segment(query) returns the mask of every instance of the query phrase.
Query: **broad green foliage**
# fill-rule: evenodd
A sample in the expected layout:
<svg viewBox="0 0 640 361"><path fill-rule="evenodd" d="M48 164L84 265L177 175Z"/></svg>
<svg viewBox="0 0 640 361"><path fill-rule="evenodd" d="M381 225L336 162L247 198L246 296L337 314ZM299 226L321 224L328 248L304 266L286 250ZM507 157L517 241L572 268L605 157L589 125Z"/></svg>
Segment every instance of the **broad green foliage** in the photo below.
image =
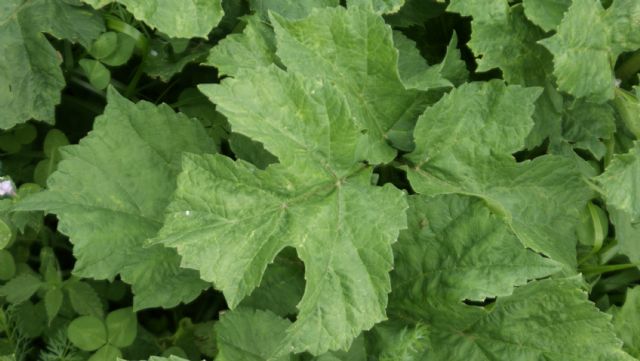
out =
<svg viewBox="0 0 640 361"><path fill-rule="evenodd" d="M396 256L404 261L396 265L395 272L406 276L405 280L408 284L395 283L398 301L408 296L405 292L411 292L411 296L424 299L435 298L444 301L455 303L465 300L482 301L486 298L511 295L513 287L525 284L528 280L545 277L558 271L559 264L525 249L518 239L504 223L480 200L476 198L453 195L444 195L435 197L417 196L411 197L409 217L409 229L402 232L396 250ZM411 289L410 284L421 284L420 288Z"/></svg>
<svg viewBox="0 0 640 361"><path fill-rule="evenodd" d="M534 102L540 93L538 89L507 86L498 81L461 85L425 111L418 121L414 134L417 141L415 150L406 156L414 165L407 171L412 186L418 193L432 195L453 193L473 195L481 198L509 224L523 244L571 267L575 267L575 237L572 225L576 223L578 210L582 208L591 195L574 164L568 159L551 156L541 157L532 161L517 163L511 158L510 154L523 147L525 138L532 125L531 116Z"/></svg>
<svg viewBox="0 0 640 361"><path fill-rule="evenodd" d="M248 0L249 3L252 10L259 14L263 19L267 20L269 16L269 12L273 12L292 19L305 18L314 8L327 7L334 7L339 5L339 0Z"/></svg>
<svg viewBox="0 0 640 361"><path fill-rule="evenodd" d="M382 18L360 8L346 10L338 8L329 8L316 11L303 20L291 21L278 16L272 18L278 46L277 54L288 70L302 74L308 77L334 83L339 90L345 93L351 111L358 125L366 131L368 139L363 150L368 160L374 164L390 161L397 152L387 144L388 132L394 124L406 118L411 119L422 110L422 98L419 93L406 90L399 78L397 68L398 55L393 43L391 30L384 23ZM331 29L330 33L323 29Z"/></svg>
<svg viewBox="0 0 640 361"><path fill-rule="evenodd" d="M5 0L0 6L0 46L2 53L0 60L0 129L7 129L32 119L54 123L54 108L60 101L60 92L65 85L63 74L60 68L61 60L60 56L47 40L44 33L60 38L64 38L88 46L93 39L97 37L104 28L103 21L97 14L85 8L72 6L60 0L36 0L32 1L16 0ZM41 15L58 14L58 17Z"/></svg>
<svg viewBox="0 0 640 361"><path fill-rule="evenodd" d="M573 0L523 0L524 11L527 17L534 23L545 31L555 30L562 20L566 11L567 11Z"/></svg>
<svg viewBox="0 0 640 361"><path fill-rule="evenodd" d="M485 22L501 21L505 19L509 10L509 6L507 0L451 0L447 10L453 12L457 12L464 16L471 16L476 21Z"/></svg>
<svg viewBox="0 0 640 361"><path fill-rule="evenodd" d="M401 9L405 2L405 0L348 0L346 4L350 7L361 6L372 10L375 12L384 14L397 13Z"/></svg>
<svg viewBox="0 0 640 361"><path fill-rule="evenodd" d="M640 288L636 286L627 290L625 304L621 307L613 307L610 311L613 315L613 324L618 335L624 343L623 349L635 358L640 357L640 298Z"/></svg>
<svg viewBox="0 0 640 361"><path fill-rule="evenodd" d="M638 195L640 191L640 143L635 142L634 146L628 153L616 155L612 162L605 172L596 179L601 185L608 206L615 208L630 215L631 219L634 223L640 220L640 205L638 202Z"/></svg>
<svg viewBox="0 0 640 361"><path fill-rule="evenodd" d="M183 174L179 177L176 199L169 208L170 214L158 238L159 242L178 249L184 266L198 269L202 278L212 282L223 291L230 306L234 307L258 285L266 267L285 246L294 246L305 265L306 290L300 303L297 320L286 333L293 350L308 350L316 354L332 349L346 348L361 330L369 328L382 319L389 289L388 276L392 258L390 245L404 225L404 195L391 187L371 187L371 168L361 163L360 145L369 139L361 134L344 96L329 84L301 78L270 67L212 86L201 86L201 90L211 98L228 118L234 130L261 142L281 162L262 171L243 161L234 162L221 156L184 156ZM359 226L364 223L370 225L366 229ZM246 227L237 227L239 221Z"/></svg>
<svg viewBox="0 0 640 361"><path fill-rule="evenodd" d="M640 356L640 55L640 0L0 0L0 361L205 361L637 361Z"/></svg>
<svg viewBox="0 0 640 361"><path fill-rule="evenodd" d="M577 97L585 97L595 102L602 102L612 99L614 94L614 79L612 67L618 55L624 51L632 50L640 46L640 39L636 31L640 21L640 2L625 0L615 0L610 9L604 10L599 0L574 0L557 29L557 34L540 42L554 54L554 73L557 78L559 89L567 92Z"/></svg>
<svg viewBox="0 0 640 361"><path fill-rule="evenodd" d="M218 24L224 14L222 7L222 0L182 0L178 2L170 0L82 0L96 8L101 8L108 4L116 1L124 6L138 19L172 37L181 38L201 37L205 38L210 31Z"/></svg>
<svg viewBox="0 0 640 361"><path fill-rule="evenodd" d="M132 104L111 89L109 93L109 105L103 115L97 119L94 130L81 144L63 148L63 158L57 172L49 178L47 191L34 196L20 205L21 209L44 209L59 216L61 231L68 235L74 244L74 254L77 259L74 271L76 275L98 279L112 278L119 274L134 287L136 308L159 306L169 307L193 299L207 284L200 281L196 272L179 268L180 259L174 251L159 246L144 248L144 241L154 236L162 225L163 213L175 186L175 178L180 167L180 149L195 152L209 152L215 147L204 133L200 124L181 115L177 115L165 106L157 107L148 103Z"/></svg>
<svg viewBox="0 0 640 361"><path fill-rule="evenodd" d="M522 247L510 231L480 202L471 198L450 195L433 198L416 196L410 198L409 229L403 232L394 248L398 267L393 271L392 283L394 290L390 302L390 316L407 324L407 338L423 329L422 338L428 338L429 346L416 347L421 343L404 341L418 360L492 360L497 359L520 360L632 360L620 350L621 342L616 338L606 315L597 311L587 299L577 278L525 282L554 272L554 263ZM472 306L463 304L461 300L480 301L497 296L497 301L487 306ZM490 248L494 257L486 258L485 248Z"/></svg>

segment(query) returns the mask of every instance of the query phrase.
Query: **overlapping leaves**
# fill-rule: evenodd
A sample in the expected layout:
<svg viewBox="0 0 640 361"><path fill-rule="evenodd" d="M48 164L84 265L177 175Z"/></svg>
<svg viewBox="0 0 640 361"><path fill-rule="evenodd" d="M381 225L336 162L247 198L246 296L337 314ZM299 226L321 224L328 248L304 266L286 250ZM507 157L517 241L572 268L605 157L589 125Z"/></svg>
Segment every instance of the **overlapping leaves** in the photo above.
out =
<svg viewBox="0 0 640 361"><path fill-rule="evenodd" d="M79 144L63 148L63 158L54 174L49 178L47 191L35 195L19 205L20 209L40 209L56 214L60 220L59 229L70 237L76 259L74 273L83 277L98 279L111 279L118 275L133 286L135 308L162 306L169 307L193 299L208 285L198 277L198 272L179 268L180 259L175 251L158 246L145 249L144 241L156 235L162 224L165 208L175 188L175 179L180 168L182 151L204 153L214 151L215 145L207 136L199 122L175 113L165 105L158 107L146 102L132 104L111 88L109 92L109 103L103 115L97 118L93 132Z"/></svg>

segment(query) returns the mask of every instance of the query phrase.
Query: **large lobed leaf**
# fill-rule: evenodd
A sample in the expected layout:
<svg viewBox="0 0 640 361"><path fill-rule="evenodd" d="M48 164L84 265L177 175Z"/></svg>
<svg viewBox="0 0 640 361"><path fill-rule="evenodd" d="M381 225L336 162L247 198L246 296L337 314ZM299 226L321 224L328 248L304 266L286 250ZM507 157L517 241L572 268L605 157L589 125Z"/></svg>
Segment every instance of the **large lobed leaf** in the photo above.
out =
<svg viewBox="0 0 640 361"><path fill-rule="evenodd" d="M78 276L97 279L111 279L118 275L133 286L134 304L137 309L156 306L171 307L194 298L208 285L200 280L197 272L179 268L180 259L175 251L161 246L144 247L144 241L156 235L162 224L165 209L175 188L175 179L180 168L182 151L201 153L213 151L216 145L207 136L199 122L174 112L166 105L157 106L144 102L133 104L110 88L105 113L96 119L94 130L78 144L62 148L63 159L48 181L48 189L21 202L18 209L37 209L55 213L60 220L59 230L70 237L76 259L74 273Z"/></svg>
<svg viewBox="0 0 640 361"><path fill-rule="evenodd" d="M305 79L272 67L260 69L217 85L200 86L201 90L218 104L218 109L227 116L234 130L263 143L281 162L262 171L243 161L234 162L225 157L188 155L184 160L183 172L179 178L176 199L169 208L170 214L157 241L176 248L182 257L183 266L199 270L202 277L223 291L232 309L258 285L267 266L284 247L292 245L305 265L306 290L300 303L297 320L288 330L286 343L296 352L308 350L317 355L331 349L346 349L356 336L384 318L389 282L388 273L392 264L391 244L405 225L404 210L406 206L403 193L389 186L377 187L370 185L372 169L362 163L358 145L365 140L353 118L344 95L328 83Z"/></svg>
<svg viewBox="0 0 640 361"><path fill-rule="evenodd" d="M392 275L393 291L388 312L395 321L391 327L403 329L393 334L423 338L388 344L387 349L395 348L396 354L406 354L417 360L479 360L483 361L504 360L532 361L537 360L561 361L576 360L634 360L621 350L621 343L616 337L608 315L600 312L589 302L578 278L526 282L558 271L557 264L521 246L514 236L488 208L476 199L454 195L436 197L414 196L410 198L409 229L402 232L399 242L394 246L397 266ZM479 301L495 297L496 301L485 306L467 305L460 301ZM396 348L404 343L404 349Z"/></svg>
<svg viewBox="0 0 640 361"><path fill-rule="evenodd" d="M14 0L4 0L0 5L0 48L2 52L0 59L0 129L7 129L32 119L53 123L55 106L60 102L60 93L66 84L60 67L61 57L51 45L43 33L48 33L58 38L62 38L88 46L104 29L103 19L89 9L72 6L60 0L36 0L32 1Z"/></svg>
<svg viewBox="0 0 640 361"><path fill-rule="evenodd" d="M170 0L82 0L96 8L101 8L108 4L116 1L124 6L138 19L172 37L181 38L201 37L206 38L208 34L220 21L224 14L222 6L222 0L182 0L178 1Z"/></svg>
<svg viewBox="0 0 640 361"><path fill-rule="evenodd" d="M575 268L575 228L578 212L592 195L573 160L560 157L546 156L517 164L510 154L521 149L532 124L531 116L534 102L540 93L538 89L515 86L506 86L500 81L485 82L465 84L454 90L424 112L418 121L415 131L416 149L406 157L415 165L408 170L409 181L416 192L430 195L455 193L473 195L481 198L508 223L524 245L565 264L570 269Z"/></svg>

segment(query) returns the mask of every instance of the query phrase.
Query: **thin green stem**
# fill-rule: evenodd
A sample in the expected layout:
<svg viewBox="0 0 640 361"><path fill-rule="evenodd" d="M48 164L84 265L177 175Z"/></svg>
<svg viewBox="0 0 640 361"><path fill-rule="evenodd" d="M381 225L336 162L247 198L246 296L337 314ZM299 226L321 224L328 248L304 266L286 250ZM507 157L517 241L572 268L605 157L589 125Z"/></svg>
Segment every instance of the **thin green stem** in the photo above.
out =
<svg viewBox="0 0 640 361"><path fill-rule="evenodd" d="M637 264L618 264L614 265L606 265L591 267L585 267L578 269L582 272L589 275L595 275L622 270L634 268L640 266Z"/></svg>

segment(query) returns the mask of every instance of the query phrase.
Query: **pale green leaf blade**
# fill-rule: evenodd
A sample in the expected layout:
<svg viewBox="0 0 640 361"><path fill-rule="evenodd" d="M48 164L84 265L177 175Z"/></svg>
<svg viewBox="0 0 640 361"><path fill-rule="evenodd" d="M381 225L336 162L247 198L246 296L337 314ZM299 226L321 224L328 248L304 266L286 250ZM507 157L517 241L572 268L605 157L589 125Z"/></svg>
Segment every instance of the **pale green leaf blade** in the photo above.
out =
<svg viewBox="0 0 640 361"><path fill-rule="evenodd" d="M495 80L484 83L471 83L465 84L447 94L435 104L429 107L419 118L415 129L416 149L407 156L415 164L422 164L447 153L472 152L476 157L487 156L491 153L502 154L510 154L524 147L524 141L532 126L533 103L541 93L539 88L525 88L518 86L507 86L501 81Z"/></svg>
<svg viewBox="0 0 640 361"><path fill-rule="evenodd" d="M0 6L0 46L3 50L0 62L0 129L7 129L32 119L54 123L54 107L60 102L60 94L65 84L63 75L60 68L61 58L42 33L48 33L56 37L68 39L86 46L104 30L103 19L95 13L84 8L72 6L58 0L37 0L26 3L21 0L6 0Z"/></svg>
<svg viewBox="0 0 640 361"><path fill-rule="evenodd" d="M573 160L548 156L517 164L510 155L524 146L524 138L530 128L533 104L540 90L512 86L507 87L496 81L480 84L466 84L454 90L428 109L419 120L415 130L416 150L406 156L415 165L409 169L408 176L414 191L430 195L452 193L473 195L483 198L491 208L505 219L525 246L529 247L571 267L575 266L575 235L573 231L578 213L592 195Z"/></svg>
<svg viewBox="0 0 640 361"><path fill-rule="evenodd" d="M528 19L545 31L551 31L556 29L561 22L564 16L564 14L568 9L572 2L571 0L523 0L524 11Z"/></svg>
<svg viewBox="0 0 640 361"><path fill-rule="evenodd" d="M406 90L399 78L397 69L398 55L393 43L391 30L380 16L361 8L357 7L352 9L336 8L317 9L306 19L294 21L277 16L272 16L278 47L277 54L289 71L296 72L323 82L331 82L346 95L349 106L357 123L367 133L368 141L363 145L366 158L373 164L387 162L394 158L396 151L387 144L388 133L394 124L406 118L413 119L423 110L423 98L418 92Z"/></svg>
<svg viewBox="0 0 640 361"><path fill-rule="evenodd" d="M589 151L598 161L607 153L606 143L612 139L616 130L616 121L614 112L612 108L609 104L596 104L587 102L583 100L575 100L572 102L566 102L563 113L562 130L562 140L570 143L573 148L581 149ZM560 139L551 138L552 144Z"/></svg>
<svg viewBox="0 0 640 361"><path fill-rule="evenodd" d="M472 360L485 361L504 360L590 361L608 360L615 361L630 361L634 359L621 350L621 342L615 335L609 316L597 310L592 303L588 301L586 293L579 288L580 284L575 278L534 282L517 289L512 296L499 298L493 307L479 312L466 312L463 328L446 322L446 315L439 315L430 326L431 349L427 351L424 360L449 360L453 361ZM448 312L451 319L461 317L465 310L471 311L469 306L459 306L453 309L432 308L430 312Z"/></svg>
<svg viewBox="0 0 640 361"><path fill-rule="evenodd" d="M167 105L155 106L144 101L134 105L111 89L108 98L108 104L104 114L96 119L93 132L79 144L62 148L64 155L57 171L49 178L48 190L19 203L19 208L42 209L56 214L60 220L59 229L70 237L76 258L75 273L79 276L98 279L108 279L120 274L125 281L133 285L136 308L159 306L169 307L195 298L207 285L199 279L197 272L179 268L179 255L172 250L158 246L145 248L144 241L154 236L161 227L165 208L175 187L175 178L179 170L182 151L208 152L216 148L198 121L173 112Z"/></svg>
<svg viewBox="0 0 640 361"><path fill-rule="evenodd" d="M605 12L599 0L575 0L565 15L554 36L540 41L554 56L554 73L557 79L558 88L579 98L583 97L591 101L601 103L613 98L615 85L612 67L610 29L604 18Z"/></svg>
<svg viewBox="0 0 640 361"><path fill-rule="evenodd" d="M640 2L633 0L615 0L607 10L605 20L608 24L610 28L613 55L617 57L621 53L627 51L633 51L640 48L640 33L637 31L640 26Z"/></svg>
<svg viewBox="0 0 640 361"><path fill-rule="evenodd" d="M285 249L267 269L263 277L259 287L254 290L251 294L240 303L240 307L245 307L271 311L282 317L286 317L297 313L296 306L302 297L305 288L304 271L304 265L297 258L294 251L290 249Z"/></svg>
<svg viewBox="0 0 640 361"><path fill-rule="evenodd" d="M405 3L405 0L347 0L347 6L352 7L361 6L371 10L377 13L384 14L390 14L397 13Z"/></svg>
<svg viewBox="0 0 640 361"><path fill-rule="evenodd" d="M486 22L473 21L472 26L472 38L468 44L478 58L478 71L486 71L496 68L500 68L504 79L509 83L527 86L544 85L547 75L553 71L552 56L543 46L536 43L544 37L545 33L527 20L523 12L522 6L514 6L509 12L504 22Z"/></svg>
<svg viewBox="0 0 640 361"><path fill-rule="evenodd" d="M484 199L494 212L503 217L524 245L566 265L572 271L576 264L576 241L575 228L578 221L579 212L593 195L575 162L571 159L557 156L543 156L531 161L516 164L511 158L493 159L480 159L462 155L458 161L448 156L432 161L427 165L409 171L408 175L412 186L418 193L430 195L455 193L473 195Z"/></svg>
<svg viewBox="0 0 640 361"><path fill-rule="evenodd" d="M402 82L407 89L415 89L424 91L435 88L450 88L454 85L443 77L438 66L429 66L416 47L416 43L398 31L393 32L394 43L399 52L398 69Z"/></svg>
<svg viewBox="0 0 640 361"><path fill-rule="evenodd" d="M21 273L0 287L0 296L5 297L7 301L14 304L18 304L26 301L44 285L43 281L37 277L29 273Z"/></svg>
<svg viewBox="0 0 640 361"><path fill-rule="evenodd" d="M603 174L599 175L596 180L601 186L604 197L608 206L617 209L626 213L630 216L632 222L635 223L640 219L640 204L638 195L640 191L640 142L635 142L633 148L630 149L628 153L615 155L613 159Z"/></svg>
<svg viewBox="0 0 640 361"><path fill-rule="evenodd" d="M288 19L299 19L308 16L314 8L331 7L335 7L340 5L340 0L248 0L251 9L264 19L267 20L270 12L274 12Z"/></svg>
<svg viewBox="0 0 640 361"><path fill-rule="evenodd" d="M219 42L211 51L204 65L211 65L216 67L221 75L226 75L235 76L242 70L252 70L260 67L264 67L278 63L276 53L275 35L272 28L268 26L266 22L256 16L250 16L243 19L246 23L245 27L242 33L238 34L231 34Z"/></svg>
<svg viewBox="0 0 640 361"><path fill-rule="evenodd" d="M249 361L288 361L292 358L287 355L276 357L280 347L286 336L286 332L291 322L268 311L263 311L241 308L223 314L215 327L219 352L216 361L234 361L238 360Z"/></svg>
<svg viewBox="0 0 640 361"><path fill-rule="evenodd" d="M436 196L437 197L411 196L408 217L409 228L401 233L398 243L394 247L396 259L395 274L409 283L394 283L395 290L392 294L393 299L401 299L409 297L435 300L454 303L465 300L482 301L486 298L508 296L513 292L514 287L526 284L529 280L545 277L560 270L560 264L524 248L518 239L498 216L494 215L481 199L454 195Z"/></svg>
<svg viewBox="0 0 640 361"><path fill-rule="evenodd" d="M178 178L178 187L165 224L156 241L177 249L182 257L182 266L199 270L202 278L211 282L224 293L232 309L258 286L268 264L287 246L294 247L305 266L306 289L298 308L297 321L287 330L287 341L297 353L306 350L316 354L337 349L346 349L359 333L383 319L389 285L388 276L392 261L390 246L406 223L404 194L390 186L376 187L371 185L372 169L361 162L358 149L361 134L342 94L330 84L308 79L271 67L247 73L218 85L201 86L201 90L216 102L220 111L227 116L233 129L263 143L280 161L262 171L250 164L220 156L185 155L183 171Z"/></svg>
<svg viewBox="0 0 640 361"><path fill-rule="evenodd" d="M345 348L358 333L382 319L388 290L388 271L391 267L390 244L404 225L404 198L401 192L386 188L368 187L369 170L337 187L333 182L298 188L278 166L270 166L263 172L244 162L235 162L220 156L187 156L184 161L184 170L178 181L176 200L170 208L171 213L158 239L168 246L177 247L183 258L182 265L200 270L203 279L211 281L223 292L232 308L258 285L266 267L285 245L294 246L305 265L306 290L300 304L298 317L288 333L295 349L321 353L330 349ZM360 224L371 225L365 229ZM206 191L213 188L216 192Z"/></svg>
<svg viewBox="0 0 640 361"><path fill-rule="evenodd" d="M217 105L217 109L227 117L234 131L245 135L264 144L265 148L278 158L280 162L297 169L297 173L290 176L299 179L321 179L327 177L340 178L352 171L359 160L357 149L363 138L354 121L345 98L331 86L325 83L320 84L291 74L274 67L257 69L236 79L227 79L220 85L200 85L199 89ZM306 123L301 124L300 117L306 118Z"/></svg>
<svg viewBox="0 0 640 361"><path fill-rule="evenodd" d="M104 313L101 299L97 293L90 284L80 281L67 281L63 287L67 293L72 307L75 312L80 315L88 315L102 318Z"/></svg>
<svg viewBox="0 0 640 361"><path fill-rule="evenodd" d="M116 1L123 5L138 19L172 37L179 38L186 38L197 37L206 38L209 33L220 21L224 14L221 0L182 0L178 2L171 0L82 0L96 8L102 7L109 3Z"/></svg>
<svg viewBox="0 0 640 361"><path fill-rule="evenodd" d="M615 307L608 311L613 314L613 322L616 332L620 339L624 342L623 349L636 358L640 357L640 287L636 286L627 290L625 302L621 307Z"/></svg>
<svg viewBox="0 0 640 361"><path fill-rule="evenodd" d="M471 16L475 20L481 22L500 22L505 20L510 7L506 0L451 0L446 10L450 12L457 12L464 16Z"/></svg>

